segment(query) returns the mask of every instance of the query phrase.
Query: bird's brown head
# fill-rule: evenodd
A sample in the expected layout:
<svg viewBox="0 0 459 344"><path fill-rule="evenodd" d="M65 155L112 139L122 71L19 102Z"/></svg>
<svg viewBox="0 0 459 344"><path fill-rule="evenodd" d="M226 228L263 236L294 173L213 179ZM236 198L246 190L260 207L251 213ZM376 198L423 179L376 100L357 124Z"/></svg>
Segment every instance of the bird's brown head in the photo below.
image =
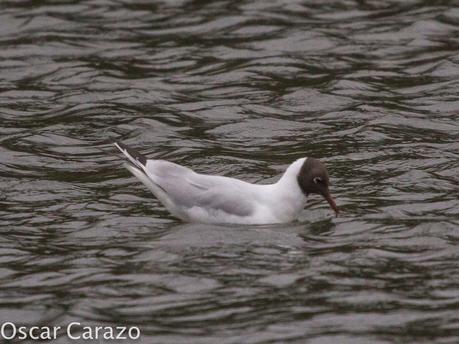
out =
<svg viewBox="0 0 459 344"><path fill-rule="evenodd" d="M312 193L322 195L326 199L330 206L334 211L337 216L339 211L334 200L331 195L329 189L329 178L328 173L324 165L317 159L309 157L304 162L297 177L298 183L303 193L307 196Z"/></svg>

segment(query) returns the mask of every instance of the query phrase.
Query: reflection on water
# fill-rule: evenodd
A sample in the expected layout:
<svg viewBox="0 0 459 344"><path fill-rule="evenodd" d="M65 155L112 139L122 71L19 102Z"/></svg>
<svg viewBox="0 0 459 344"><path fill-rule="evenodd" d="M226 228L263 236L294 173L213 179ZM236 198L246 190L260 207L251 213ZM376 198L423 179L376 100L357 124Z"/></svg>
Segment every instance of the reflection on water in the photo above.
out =
<svg viewBox="0 0 459 344"><path fill-rule="evenodd" d="M457 268L459 233L459 101L457 95L459 71L459 12L453 1L438 2L346 1L324 2L282 1L166 1L162 2L89 0L85 1L3 1L0 5L0 257L0 319L28 325L48 323L59 327L73 321L98 325L129 325L141 327L142 342L175 343L201 342L252 343L304 340L314 343L399 342L456 342L459 331L459 272ZM174 220L140 183L121 167L121 160L110 141L120 139L152 157L169 159L200 171L238 177L253 182L275 179L291 161L303 156L319 157L329 166L333 191L344 214L333 219L326 204L313 197L298 222L288 225L252 227L187 225Z"/></svg>

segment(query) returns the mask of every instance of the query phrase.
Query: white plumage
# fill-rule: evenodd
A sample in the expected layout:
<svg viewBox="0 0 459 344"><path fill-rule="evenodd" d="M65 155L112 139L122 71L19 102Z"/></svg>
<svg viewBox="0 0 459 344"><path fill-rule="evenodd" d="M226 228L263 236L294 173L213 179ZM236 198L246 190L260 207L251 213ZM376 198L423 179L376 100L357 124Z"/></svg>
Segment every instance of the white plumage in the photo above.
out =
<svg viewBox="0 0 459 344"><path fill-rule="evenodd" d="M298 182L298 176L306 158L299 159L292 163L277 183L264 185L248 183L237 179L220 176L199 174L188 168L165 160L148 160L141 154L121 143L114 143L132 164L125 164L128 169L151 190L171 214L185 221L192 222L213 223L261 224L280 223L289 222L296 219L304 207L306 198Z"/></svg>

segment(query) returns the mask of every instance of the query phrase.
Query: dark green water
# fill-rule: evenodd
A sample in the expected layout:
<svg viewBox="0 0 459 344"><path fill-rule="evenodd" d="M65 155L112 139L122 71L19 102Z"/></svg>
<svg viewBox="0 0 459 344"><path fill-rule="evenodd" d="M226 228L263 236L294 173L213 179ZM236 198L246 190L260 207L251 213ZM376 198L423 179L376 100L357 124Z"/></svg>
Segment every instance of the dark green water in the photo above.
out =
<svg viewBox="0 0 459 344"><path fill-rule="evenodd" d="M0 7L0 320L22 325L64 326L73 321L92 326L138 326L141 331L140 343L455 343L459 342L459 5L453 1L166 1L127 0L45 1L1 1ZM253 182L272 181L295 159L306 156L320 157L330 169L332 190L343 213L334 219L326 203L312 197L298 222L287 225L254 227L232 227L183 224L171 217L151 194L121 166L122 159L110 142L117 138L152 157L168 159L201 171L241 178ZM75 343L62 334L54 343Z"/></svg>

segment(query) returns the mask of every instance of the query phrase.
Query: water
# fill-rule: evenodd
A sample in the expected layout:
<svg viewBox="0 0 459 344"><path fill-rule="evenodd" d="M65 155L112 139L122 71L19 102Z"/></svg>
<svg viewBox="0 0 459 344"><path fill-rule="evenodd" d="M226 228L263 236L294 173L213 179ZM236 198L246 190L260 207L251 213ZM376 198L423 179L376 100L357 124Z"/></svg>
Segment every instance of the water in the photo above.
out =
<svg viewBox="0 0 459 344"><path fill-rule="evenodd" d="M459 334L459 125L459 9L454 1L308 1L143 1L139 0L37 1L1 1L0 10L0 320L27 326L63 326L75 320L89 326L139 326L142 343L447 343L457 343ZM171 217L151 194L121 166L121 158L110 142L117 138L150 156L169 159L200 171L237 177L253 182L274 181L291 161L304 156L320 157L330 169L332 189L343 214L335 219L326 203L314 196L297 222L286 225L250 227L185 224ZM55 343L74 343L62 332Z"/></svg>

